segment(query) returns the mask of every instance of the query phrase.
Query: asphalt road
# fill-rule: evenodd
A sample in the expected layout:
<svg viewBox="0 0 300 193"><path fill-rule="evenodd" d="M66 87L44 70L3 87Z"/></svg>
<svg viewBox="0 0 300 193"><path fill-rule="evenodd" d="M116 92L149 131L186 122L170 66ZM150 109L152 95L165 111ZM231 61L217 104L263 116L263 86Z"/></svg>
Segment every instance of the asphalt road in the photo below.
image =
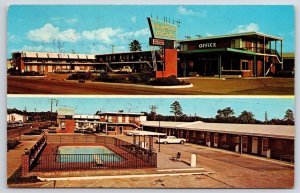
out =
<svg viewBox="0 0 300 193"><path fill-rule="evenodd" d="M120 84L118 85L114 85L107 83L94 83L90 82L82 83L66 81L62 80L67 75L51 75L48 77L42 78L16 77L8 76L7 94L68 94L89 95L93 94L98 95L294 95L294 78L268 78L246 79L241 79L239 78L222 80L218 79L201 78L197 77L184 80L193 84L193 88L168 89L164 89L140 87L129 85Z"/></svg>
<svg viewBox="0 0 300 193"><path fill-rule="evenodd" d="M48 122L33 122L32 124L27 126L11 129L7 130L7 139L13 139L21 137L19 136L21 135L32 130L38 129L38 127L47 123ZM32 125L32 129L31 127Z"/></svg>

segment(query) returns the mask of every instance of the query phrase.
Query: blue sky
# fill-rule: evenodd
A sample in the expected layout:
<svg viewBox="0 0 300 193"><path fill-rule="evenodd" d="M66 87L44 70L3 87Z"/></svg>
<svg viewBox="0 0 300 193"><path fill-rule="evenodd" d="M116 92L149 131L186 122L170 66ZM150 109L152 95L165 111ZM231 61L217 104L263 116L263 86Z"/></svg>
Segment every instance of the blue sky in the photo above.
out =
<svg viewBox="0 0 300 193"><path fill-rule="evenodd" d="M255 116L255 119L264 120L266 110L268 113L268 119L277 118L283 119L286 109L291 109L294 111L295 106L294 102L294 98L195 98L163 98L159 97L145 98L89 98L58 98L58 106L53 108L55 109L61 107L68 107L75 108L77 114L94 114L97 110L106 111L114 111L123 110L127 112L150 112L150 105L157 105L158 107L157 113L167 115L171 114L170 111L170 105L177 100L181 105L184 113L188 115L194 115L195 113L199 116L204 117L215 117L217 110L228 107L232 107L237 117L244 110L252 112ZM22 110L26 107L27 111L39 111L50 111L50 100L46 97L8 97L7 102L8 108L16 108Z"/></svg>
<svg viewBox="0 0 300 193"><path fill-rule="evenodd" d="M58 52L57 40L58 38L63 46L63 52L71 52L92 54L99 53L111 53L111 45L115 45L113 50L116 52L128 51L128 44L134 39L139 40L142 44L142 50L149 50L148 41L150 34L146 17L151 15L160 19L166 16L172 19L180 19L182 23L179 29L178 35L180 40L187 36L195 37L197 35L207 36L214 35L220 35L250 31L258 31L272 35L279 36L284 38L284 52L294 52L294 39L295 35L294 24L294 6L239 6L235 5L217 6L191 5L139 6L129 5L125 6L111 5L113 6L95 5L28 5L17 5L9 7L8 14L8 25L7 40L8 42L7 57L11 58L11 52L24 50L29 51L37 51Z"/></svg>

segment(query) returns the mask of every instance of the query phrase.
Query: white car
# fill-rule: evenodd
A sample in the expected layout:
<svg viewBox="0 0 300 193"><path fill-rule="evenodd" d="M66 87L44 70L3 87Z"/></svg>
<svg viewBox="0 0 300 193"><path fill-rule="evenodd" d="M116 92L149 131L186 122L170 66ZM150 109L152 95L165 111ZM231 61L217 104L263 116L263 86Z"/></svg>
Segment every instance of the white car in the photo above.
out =
<svg viewBox="0 0 300 193"><path fill-rule="evenodd" d="M130 66L122 66L124 67L120 69L120 72L125 73L132 73L133 70L132 69Z"/></svg>
<svg viewBox="0 0 300 193"><path fill-rule="evenodd" d="M166 144L173 143L184 144L186 141L186 139L181 138L177 138L174 136L167 136L164 138L160 139L156 139L157 144L158 143L162 143Z"/></svg>

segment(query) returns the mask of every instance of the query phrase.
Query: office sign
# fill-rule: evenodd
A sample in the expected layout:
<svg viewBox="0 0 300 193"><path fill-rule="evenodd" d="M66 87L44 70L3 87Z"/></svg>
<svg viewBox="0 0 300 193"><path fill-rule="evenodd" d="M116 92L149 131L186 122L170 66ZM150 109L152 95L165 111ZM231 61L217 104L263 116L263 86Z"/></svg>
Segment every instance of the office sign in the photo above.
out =
<svg viewBox="0 0 300 193"><path fill-rule="evenodd" d="M216 43L201 43L201 45L200 43L198 47L201 49L206 48L215 48L216 47Z"/></svg>
<svg viewBox="0 0 300 193"><path fill-rule="evenodd" d="M177 26L169 23L165 22L152 18L147 17L148 21L152 37L152 38L163 39L172 40L176 40L176 38Z"/></svg>

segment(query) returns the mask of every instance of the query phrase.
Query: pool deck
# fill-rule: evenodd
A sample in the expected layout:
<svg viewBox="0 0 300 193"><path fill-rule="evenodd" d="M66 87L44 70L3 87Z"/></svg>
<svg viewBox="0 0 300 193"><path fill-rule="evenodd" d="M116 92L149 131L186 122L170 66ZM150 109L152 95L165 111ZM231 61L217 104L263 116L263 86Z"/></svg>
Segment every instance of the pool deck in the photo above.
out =
<svg viewBox="0 0 300 193"><path fill-rule="evenodd" d="M30 141L20 141L21 143L14 149L10 149L12 150L7 151L7 175L8 179L19 167L20 169L22 158L22 154L24 153L24 149L26 148L28 149L32 148L37 141L38 140L34 140Z"/></svg>

